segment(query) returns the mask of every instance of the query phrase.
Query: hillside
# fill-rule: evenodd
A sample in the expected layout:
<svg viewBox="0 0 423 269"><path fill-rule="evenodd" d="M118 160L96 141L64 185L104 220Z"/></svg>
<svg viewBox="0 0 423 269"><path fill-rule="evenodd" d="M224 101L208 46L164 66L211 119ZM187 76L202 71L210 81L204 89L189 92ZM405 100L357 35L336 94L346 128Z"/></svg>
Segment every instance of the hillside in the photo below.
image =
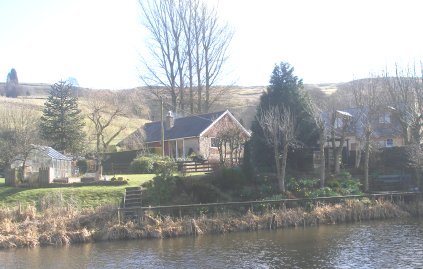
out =
<svg viewBox="0 0 423 269"><path fill-rule="evenodd" d="M151 121L158 120L160 116L160 107L157 97L147 88L140 87L135 89L127 89L113 92L120 93L119 102L131 102L131 105L137 103L139 107L137 109L142 111L128 113L127 117L119 119L111 129L115 129L122 124L127 124L128 126L113 142L114 145L132 132L146 121ZM253 119L254 119L261 94L266 90L266 86L254 86L248 87L236 86L232 86L223 89L221 95L212 106L212 111L218 111L228 109L249 128ZM41 115L44 103L48 95L50 85L41 83L22 83L20 86L21 93L25 95L15 99L11 98L0 97L0 103L6 104L10 104L14 107L23 105L29 107ZM337 90L339 84L333 83L325 84L304 84L305 88L312 96L317 94L321 95L330 94ZM80 107L84 114L88 112L90 93L94 91L97 92L111 92L108 90L95 90L78 87L75 92L79 97ZM86 131L90 134L91 124L87 120L86 125ZM0 83L0 93L2 92L6 83ZM178 112L178 115L190 113Z"/></svg>
<svg viewBox="0 0 423 269"><path fill-rule="evenodd" d="M2 109L17 109L23 106L30 109L35 113L41 117L45 101L46 101L47 95L43 95L43 90L37 92L41 95L35 96L27 96L15 98L7 98L3 96L0 96L0 113ZM146 120L129 114L127 117L120 117L117 121L113 122L111 126L108 130L110 132L117 130L119 126L126 125L126 129L123 131L112 141L112 145L116 144L131 133L140 126L146 122ZM91 122L86 118L85 123L85 130L88 135L87 139L88 139L89 148L93 149L95 144L94 139L92 134L93 126ZM83 98L79 98L79 106L82 111L82 113L86 115L88 111L89 102ZM40 88L47 88L49 87L42 86Z"/></svg>

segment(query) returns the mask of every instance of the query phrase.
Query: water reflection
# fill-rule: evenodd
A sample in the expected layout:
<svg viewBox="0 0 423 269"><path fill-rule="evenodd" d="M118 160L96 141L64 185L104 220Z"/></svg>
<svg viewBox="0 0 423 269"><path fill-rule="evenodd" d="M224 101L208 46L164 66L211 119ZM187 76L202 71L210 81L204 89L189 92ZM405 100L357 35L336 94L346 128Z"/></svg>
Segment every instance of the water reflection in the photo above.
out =
<svg viewBox="0 0 423 269"><path fill-rule="evenodd" d="M0 251L0 268L283 268L423 268L423 225L419 220L407 219L409 220L374 222L346 225L338 225L249 233L238 233L215 236L206 236L174 239L108 242L78 245L60 248L49 247Z"/></svg>

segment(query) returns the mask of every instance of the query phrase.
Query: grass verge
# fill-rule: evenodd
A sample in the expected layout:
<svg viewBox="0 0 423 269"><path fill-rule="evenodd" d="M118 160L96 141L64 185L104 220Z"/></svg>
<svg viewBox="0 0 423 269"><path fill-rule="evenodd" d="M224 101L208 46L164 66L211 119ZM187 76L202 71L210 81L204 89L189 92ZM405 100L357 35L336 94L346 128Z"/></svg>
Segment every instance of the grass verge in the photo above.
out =
<svg viewBox="0 0 423 269"><path fill-rule="evenodd" d="M59 192L67 199L72 199L79 208L93 208L104 205L118 205L122 198L126 187L139 186L143 183L152 179L155 176L151 174L136 174L134 175L115 175L118 177L122 177L128 180L128 185L116 186L92 186L70 187L48 188L18 188L5 186L4 182L4 178L0 178L0 205L7 207L12 207L19 204L24 205L35 204L38 208L41 198L50 193L55 193Z"/></svg>

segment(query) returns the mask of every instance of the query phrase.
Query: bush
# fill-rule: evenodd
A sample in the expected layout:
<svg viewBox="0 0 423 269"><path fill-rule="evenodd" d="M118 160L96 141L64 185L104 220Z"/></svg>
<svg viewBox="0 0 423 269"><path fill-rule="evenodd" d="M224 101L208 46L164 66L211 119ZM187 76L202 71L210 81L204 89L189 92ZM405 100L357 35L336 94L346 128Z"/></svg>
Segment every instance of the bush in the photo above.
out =
<svg viewBox="0 0 423 269"><path fill-rule="evenodd" d="M358 179L354 179L349 172L343 171L336 177L338 178L333 178L327 181L326 185L334 191L341 195L358 195L362 194L361 189L360 191L361 184Z"/></svg>
<svg viewBox="0 0 423 269"><path fill-rule="evenodd" d="M153 164L153 171L151 171L157 175L160 175L166 177L170 177L177 170L177 166L175 162L172 158L168 157L163 157L165 158L160 158L156 160Z"/></svg>
<svg viewBox="0 0 423 269"><path fill-rule="evenodd" d="M159 175L154 177L152 181L148 185L147 194L146 192L147 197L146 197L149 202L154 205L161 205L170 204L175 190L175 179L173 176L169 177L166 177Z"/></svg>
<svg viewBox="0 0 423 269"><path fill-rule="evenodd" d="M345 180L340 182L340 186L339 191L342 195L358 195L362 194L361 189L360 191L361 184L358 180L354 179L348 179L350 180Z"/></svg>
<svg viewBox="0 0 423 269"><path fill-rule="evenodd" d="M191 187L191 191L195 202L204 203L222 202L231 200L230 199L230 198L219 189L213 185L207 182L199 180L195 181L194 181Z"/></svg>
<svg viewBox="0 0 423 269"><path fill-rule="evenodd" d="M152 173L154 167L153 167L155 160L154 158L146 156L141 156L132 161L129 168L131 173L138 174L145 174Z"/></svg>
<svg viewBox="0 0 423 269"><path fill-rule="evenodd" d="M327 197L335 196L339 195L329 187L325 187L323 188L316 189L307 194L309 195L306 197L308 198Z"/></svg>
<svg viewBox="0 0 423 269"><path fill-rule="evenodd" d="M87 160L78 160L77 162L77 166L79 170L79 174L85 174L87 172L88 168Z"/></svg>
<svg viewBox="0 0 423 269"><path fill-rule="evenodd" d="M311 193L316 189L318 188L319 180L317 179L300 179L290 178L287 182L287 190L293 193L295 196L300 197L310 197Z"/></svg>
<svg viewBox="0 0 423 269"><path fill-rule="evenodd" d="M219 188L226 191L227 190L237 190L244 186L247 182L246 178L243 172L239 167L234 167L236 168L223 168L218 171L214 173L213 184Z"/></svg>
<svg viewBox="0 0 423 269"><path fill-rule="evenodd" d="M340 188L340 184L339 180L335 179L331 179L326 182L326 186L331 188L333 189Z"/></svg>
<svg viewBox="0 0 423 269"><path fill-rule="evenodd" d="M176 164L172 158L168 157L163 157L155 155L147 155L145 156L141 156L132 161L129 168L131 173L144 174L153 173L157 175L163 175L168 176L172 174L176 171Z"/></svg>

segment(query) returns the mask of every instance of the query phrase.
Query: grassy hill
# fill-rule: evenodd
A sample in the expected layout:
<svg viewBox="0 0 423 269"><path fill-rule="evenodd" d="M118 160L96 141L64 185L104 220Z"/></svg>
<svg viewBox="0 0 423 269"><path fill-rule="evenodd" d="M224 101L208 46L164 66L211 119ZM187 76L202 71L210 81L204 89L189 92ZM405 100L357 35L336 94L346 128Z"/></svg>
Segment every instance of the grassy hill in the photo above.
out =
<svg viewBox="0 0 423 269"><path fill-rule="evenodd" d="M38 92L41 94L37 96L26 96L15 98L7 98L3 96L0 96L0 106L3 106L3 108L12 109L17 109L22 106L28 108L36 114L41 117L44 105L48 95L42 95L41 96L42 92ZM119 117L116 121L112 122L112 125L106 130L109 134L115 131L123 125L127 128L121 132L112 142L111 145L115 145L123 139L145 123L147 119L138 117L132 114L129 114L125 117ZM94 148L95 143L93 135L93 126L91 122L85 117L85 130L88 135L88 148ZM84 115L87 115L89 111L89 101L83 98L79 98L79 107Z"/></svg>
<svg viewBox="0 0 423 269"><path fill-rule="evenodd" d="M157 97L147 88L140 87L135 89L129 89L114 91L114 93L121 93L119 98L126 97L118 100L125 104L131 102L131 104L138 103L139 107L129 112L126 117L120 117L118 121L115 121L109 131L113 131L123 125L128 126L111 144L115 144L124 138L147 121L158 120L160 116L160 107ZM230 86L222 90L222 94L213 104L211 111L218 111L228 109L249 128L253 119L254 119L261 94L266 90L266 86L253 86L249 87L235 86ZM26 106L30 108L41 116L44 104L47 98L50 85L41 83L20 83L20 92L24 95L17 98L7 98L0 95L0 103L10 105L11 107ZM94 90L86 88L76 87L76 93L79 97L79 105L85 115L88 113L90 104L90 93L94 91L99 92L110 90ZM305 89L312 94L330 94L337 90L339 84L333 83L325 84L305 84ZM86 130L88 134L92 133L92 124L86 119ZM4 91L5 83L0 83L0 93Z"/></svg>

